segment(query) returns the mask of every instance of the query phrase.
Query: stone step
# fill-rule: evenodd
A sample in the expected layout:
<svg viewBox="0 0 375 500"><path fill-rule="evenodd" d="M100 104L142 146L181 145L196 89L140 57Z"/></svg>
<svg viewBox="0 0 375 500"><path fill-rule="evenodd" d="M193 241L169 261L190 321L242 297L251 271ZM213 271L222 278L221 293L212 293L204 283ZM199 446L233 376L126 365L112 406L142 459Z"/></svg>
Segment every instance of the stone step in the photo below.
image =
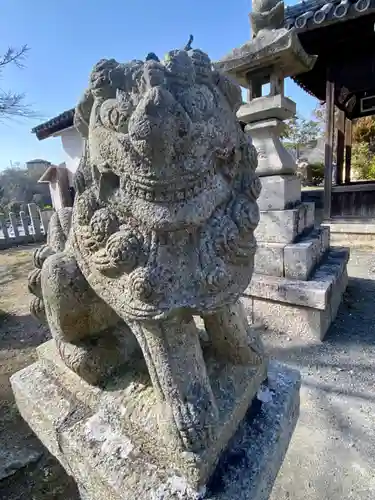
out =
<svg viewBox="0 0 375 500"><path fill-rule="evenodd" d="M258 242L257 250L255 255L254 268L255 273L273 276L284 277L291 279L307 280L314 268L320 261L322 257L329 248L329 228L322 228L310 230L307 234L305 231L295 242L290 244L269 242Z"/></svg>
<svg viewBox="0 0 375 500"><path fill-rule="evenodd" d="M349 258L349 249L337 247L329 250L320 264L316 269L309 280L303 280L289 279L284 277L270 276L254 273L251 282L244 295L302 306L320 309L325 309L332 290L333 285L342 274L345 268Z"/></svg>
<svg viewBox="0 0 375 500"><path fill-rule="evenodd" d="M296 242L285 246L284 251L284 276L289 279L307 280L310 276L315 267L319 264L324 254L329 248L329 228L320 228L313 230Z"/></svg>
<svg viewBox="0 0 375 500"><path fill-rule="evenodd" d="M315 204L310 202L302 203L295 208L284 210L274 210L260 211L260 221L254 233L257 240L261 242L280 243L288 244L294 242L297 237L310 230L314 226Z"/></svg>
<svg viewBox="0 0 375 500"><path fill-rule="evenodd" d="M259 323L275 332L297 338L303 341L314 341L323 339L336 315L348 282L347 267L350 251L346 248L331 248L327 253L308 281L292 280L285 278L254 274L251 283L243 295L243 303L248 317L252 319L252 323Z"/></svg>
<svg viewBox="0 0 375 500"><path fill-rule="evenodd" d="M284 277L284 249L286 245L285 243L257 242L257 248L254 260L254 273L266 275Z"/></svg>

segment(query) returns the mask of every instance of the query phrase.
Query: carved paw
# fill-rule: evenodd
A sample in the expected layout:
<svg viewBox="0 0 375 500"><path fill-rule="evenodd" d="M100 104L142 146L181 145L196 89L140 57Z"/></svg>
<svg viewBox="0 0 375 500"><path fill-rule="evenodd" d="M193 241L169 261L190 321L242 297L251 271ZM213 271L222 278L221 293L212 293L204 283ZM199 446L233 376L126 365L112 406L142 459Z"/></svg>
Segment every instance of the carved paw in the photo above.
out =
<svg viewBox="0 0 375 500"><path fill-rule="evenodd" d="M197 386L192 388L192 394L195 400L191 402L177 402L173 411L178 431L186 450L195 452L205 448L211 443L214 438L215 431L215 427L217 423L217 408L213 405L209 395L202 393L202 389Z"/></svg>
<svg viewBox="0 0 375 500"><path fill-rule="evenodd" d="M110 339L104 338L97 338L89 339L74 344L57 339L56 342L59 353L66 366L82 378L88 383L92 385L98 385L116 369L120 365L124 362L120 349Z"/></svg>
<svg viewBox="0 0 375 500"><path fill-rule="evenodd" d="M41 285L41 269L37 268L30 272L28 276L28 289L30 293L41 299L43 298L42 294Z"/></svg>
<svg viewBox="0 0 375 500"><path fill-rule="evenodd" d="M43 245L42 247L38 248L34 251L33 258L34 266L39 269L43 269L42 268L44 262L47 258L55 253L52 248L48 245Z"/></svg>
<svg viewBox="0 0 375 500"><path fill-rule="evenodd" d="M42 323L44 323L47 321L46 318L44 303L42 299L38 297L36 297L31 300L30 305L30 312L36 319Z"/></svg>

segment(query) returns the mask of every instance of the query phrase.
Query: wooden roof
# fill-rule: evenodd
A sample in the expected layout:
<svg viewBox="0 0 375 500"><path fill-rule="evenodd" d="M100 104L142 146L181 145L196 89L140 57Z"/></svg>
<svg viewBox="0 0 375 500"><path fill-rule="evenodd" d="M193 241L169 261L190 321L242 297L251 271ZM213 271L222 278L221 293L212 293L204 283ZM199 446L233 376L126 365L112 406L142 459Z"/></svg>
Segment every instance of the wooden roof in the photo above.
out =
<svg viewBox="0 0 375 500"><path fill-rule="evenodd" d="M334 0L330 1L324 0L307 0L285 8L285 25L288 29L294 27L300 33L309 31L363 17L375 12L375 4L374 0Z"/></svg>
<svg viewBox="0 0 375 500"><path fill-rule="evenodd" d="M328 2L320 0L311 0L286 8L285 13L285 25L296 29L299 34L301 43L307 53L318 55L318 59L313 69L306 73L295 76L294 80L306 91L321 101L325 100L326 77L332 78L336 85L335 97L335 104L345 111L348 117L354 118L375 112L365 113L361 111L360 102L363 96L375 95L375 0L358 0L354 2L348 0Z"/></svg>
<svg viewBox="0 0 375 500"><path fill-rule="evenodd" d="M41 140L45 139L65 129L69 128L73 126L75 108L72 108L45 122L39 125L32 129L32 133L35 133L38 139Z"/></svg>

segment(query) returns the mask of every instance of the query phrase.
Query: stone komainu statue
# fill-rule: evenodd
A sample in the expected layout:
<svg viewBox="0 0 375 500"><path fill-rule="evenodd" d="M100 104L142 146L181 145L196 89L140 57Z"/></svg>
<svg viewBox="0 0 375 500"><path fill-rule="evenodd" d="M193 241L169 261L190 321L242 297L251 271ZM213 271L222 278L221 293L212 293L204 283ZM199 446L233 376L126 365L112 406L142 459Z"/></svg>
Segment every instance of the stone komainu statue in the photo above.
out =
<svg viewBox="0 0 375 500"><path fill-rule="evenodd" d="M122 64L112 60L100 60L91 73L89 87L75 111L75 125L86 140L86 147L75 178L76 198L72 209L65 209L55 214L50 225L47 245L35 252L36 269L30 277L29 286L34 296L32 311L39 317L45 317L64 363L89 383L98 384L120 367L139 357L144 359L156 394L165 404L165 412L183 449L195 450L209 443L218 417L218 410L206 371L201 341L193 319L194 315L203 318L209 339L205 347L217 358L232 363L259 365L264 361L261 342L254 335L250 343L239 298L251 279L256 244L253 233L260 217L256 202L261 186L255 172L257 164L256 152L247 139L235 115L242 101L240 88L224 75L213 69L209 58L202 50L172 50L161 63L156 57Z"/></svg>

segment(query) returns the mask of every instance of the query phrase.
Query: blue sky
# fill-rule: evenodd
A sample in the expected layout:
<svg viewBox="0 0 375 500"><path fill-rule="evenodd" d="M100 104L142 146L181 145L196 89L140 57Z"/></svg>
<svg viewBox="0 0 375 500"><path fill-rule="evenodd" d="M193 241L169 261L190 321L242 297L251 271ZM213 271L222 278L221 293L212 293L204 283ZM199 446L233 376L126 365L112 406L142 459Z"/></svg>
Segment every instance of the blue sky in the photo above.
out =
<svg viewBox="0 0 375 500"><path fill-rule="evenodd" d="M59 139L47 139L39 142L30 131L32 127L74 106L85 88L91 68L100 58L114 58L120 61L132 59L142 59L151 51L162 57L169 49L182 47L187 41L191 32L194 36L194 47L198 47L207 52L213 60L219 59L234 47L246 42L250 35L248 16L251 0L184 0L63 0L2 0L0 23L0 52L4 52L9 45L16 46L28 44L31 48L25 69L8 68L0 80L0 89L27 92L27 99L44 119L0 122L0 169L9 166L10 161L23 163L33 158L43 158L55 163L60 162L63 158ZM308 117L317 102L289 80L286 86L286 94L295 100L300 114Z"/></svg>

